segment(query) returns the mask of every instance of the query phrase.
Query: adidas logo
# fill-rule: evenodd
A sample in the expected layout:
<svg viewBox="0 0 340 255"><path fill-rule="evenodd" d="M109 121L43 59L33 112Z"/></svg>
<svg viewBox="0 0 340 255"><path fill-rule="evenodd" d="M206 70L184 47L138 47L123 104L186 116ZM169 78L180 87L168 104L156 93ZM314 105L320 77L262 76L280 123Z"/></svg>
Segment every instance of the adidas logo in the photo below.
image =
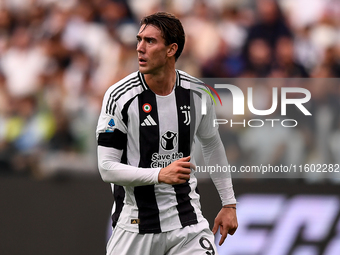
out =
<svg viewBox="0 0 340 255"><path fill-rule="evenodd" d="M154 120L149 114L144 120L141 125L142 126L156 126L157 124Z"/></svg>

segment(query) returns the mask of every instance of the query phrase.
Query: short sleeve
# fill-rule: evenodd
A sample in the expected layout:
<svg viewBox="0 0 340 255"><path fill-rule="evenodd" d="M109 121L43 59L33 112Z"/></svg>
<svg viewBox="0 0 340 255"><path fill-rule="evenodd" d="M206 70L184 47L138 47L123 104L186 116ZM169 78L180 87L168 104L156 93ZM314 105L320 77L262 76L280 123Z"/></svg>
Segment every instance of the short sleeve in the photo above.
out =
<svg viewBox="0 0 340 255"><path fill-rule="evenodd" d="M110 147L118 149L123 149L126 144L126 138L127 128L122 119L122 116L119 108L117 104L110 95L109 90L105 95L103 101L101 112L99 117L96 131L96 135L97 141L100 146Z"/></svg>

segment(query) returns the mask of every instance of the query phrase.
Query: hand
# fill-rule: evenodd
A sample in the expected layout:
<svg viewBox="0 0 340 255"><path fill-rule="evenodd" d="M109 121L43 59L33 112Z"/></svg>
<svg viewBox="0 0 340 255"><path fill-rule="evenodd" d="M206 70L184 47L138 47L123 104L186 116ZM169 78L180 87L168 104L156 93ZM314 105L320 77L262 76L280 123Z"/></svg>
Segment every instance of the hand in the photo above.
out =
<svg viewBox="0 0 340 255"><path fill-rule="evenodd" d="M220 231L221 237L219 244L221 246L226 238L228 234L233 235L235 232L238 226L237 218L236 214L236 210L232 208L222 208L215 219L214 224L212 231L215 235L219 227L220 227ZM235 206L236 208L236 205L227 205L230 206Z"/></svg>
<svg viewBox="0 0 340 255"><path fill-rule="evenodd" d="M186 181L190 179L191 168L195 168L194 167L189 161L190 161L190 156L187 156L189 157L182 158L175 161L166 167L161 169L158 176L158 181L172 185L185 183Z"/></svg>

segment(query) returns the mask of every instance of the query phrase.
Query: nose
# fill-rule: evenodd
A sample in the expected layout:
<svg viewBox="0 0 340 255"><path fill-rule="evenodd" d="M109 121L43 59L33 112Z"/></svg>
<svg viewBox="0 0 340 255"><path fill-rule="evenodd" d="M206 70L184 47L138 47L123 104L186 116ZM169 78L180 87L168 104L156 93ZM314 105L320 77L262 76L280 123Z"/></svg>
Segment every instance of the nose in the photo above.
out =
<svg viewBox="0 0 340 255"><path fill-rule="evenodd" d="M142 40L138 42L137 43L137 48L136 49L138 53L144 53L145 52L145 48L144 41Z"/></svg>

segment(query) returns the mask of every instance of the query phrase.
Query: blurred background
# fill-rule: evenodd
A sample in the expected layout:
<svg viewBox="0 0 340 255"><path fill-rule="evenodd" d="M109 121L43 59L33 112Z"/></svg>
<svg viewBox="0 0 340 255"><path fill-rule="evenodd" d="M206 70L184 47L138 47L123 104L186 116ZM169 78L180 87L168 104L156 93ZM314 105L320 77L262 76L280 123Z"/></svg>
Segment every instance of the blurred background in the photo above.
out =
<svg viewBox="0 0 340 255"><path fill-rule="evenodd" d="M336 80L340 75L340 0L143 0L0 0L0 254L104 254L111 203L110 186L101 181L97 171L95 130L103 96L108 87L138 68L136 56L136 36L141 18L156 11L170 11L182 20L186 35L186 44L182 55L177 62L177 68L197 77L245 79L252 78L309 78L320 83L303 85L313 93L309 108L314 116L296 129L236 129L221 128L221 134L230 163L234 165L305 163L340 164L340 87ZM240 204L240 229L243 222L244 229L228 240L219 254L292 254L297 255L340 254L340 215L339 202L340 184L339 173L328 176L299 176L286 180L235 179L234 183L236 195L244 202ZM280 233L293 230L284 228L284 219L307 218L312 222L322 219L330 220L318 223L326 228L315 228L303 221L293 224L296 232L281 248L274 240L282 240ZM260 84L253 100L264 109L271 103L271 85ZM211 223L219 207L218 196L214 201L202 192L203 207ZM299 210L285 210L295 201L312 201ZM265 212L273 212L269 216L251 204L267 201ZM210 194L215 189L206 180L202 180L201 188ZM257 211L261 220L250 221L248 215ZM328 208L330 213L323 216L318 208ZM311 216L300 215L301 211L316 213ZM288 113L295 117L294 109ZM249 235L254 228L257 234ZM248 249L241 249L248 242ZM326 205L321 201L332 201Z"/></svg>

